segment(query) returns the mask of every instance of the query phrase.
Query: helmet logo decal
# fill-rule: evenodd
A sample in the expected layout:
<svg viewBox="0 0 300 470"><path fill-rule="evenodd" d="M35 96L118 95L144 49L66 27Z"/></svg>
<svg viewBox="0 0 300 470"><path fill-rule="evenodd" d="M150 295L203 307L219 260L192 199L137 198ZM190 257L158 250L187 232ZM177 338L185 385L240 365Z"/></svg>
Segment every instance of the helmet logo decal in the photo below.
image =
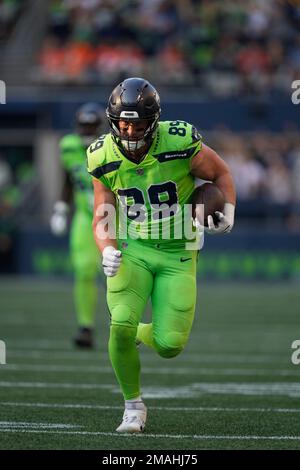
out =
<svg viewBox="0 0 300 470"><path fill-rule="evenodd" d="M137 111L122 111L120 114L120 118L139 118L139 115Z"/></svg>

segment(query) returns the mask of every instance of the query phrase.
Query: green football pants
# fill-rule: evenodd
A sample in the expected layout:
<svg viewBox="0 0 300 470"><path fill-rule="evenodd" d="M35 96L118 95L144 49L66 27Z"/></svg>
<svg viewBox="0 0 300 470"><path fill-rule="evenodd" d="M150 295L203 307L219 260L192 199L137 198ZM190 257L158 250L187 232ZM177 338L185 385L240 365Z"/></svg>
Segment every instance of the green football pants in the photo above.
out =
<svg viewBox="0 0 300 470"><path fill-rule="evenodd" d="M109 348L110 359L125 399L131 399L140 395L140 362L136 344L137 332L138 339L155 349L160 356L170 358L179 354L187 342L193 321L196 301L196 273L197 251L188 251L184 249L171 251L162 250L135 240L127 240L125 244L121 242L122 261L116 277L107 278L107 301L111 317ZM152 324L138 326L149 298L152 304Z"/></svg>
<svg viewBox="0 0 300 470"><path fill-rule="evenodd" d="M96 278L99 271L100 258L98 249L94 240L92 228L92 215L84 211L76 211L72 219L70 243L71 256L71 260L74 271L75 280L74 285L74 301L77 320L80 327L93 327L95 319L95 314L97 299L97 293Z"/></svg>

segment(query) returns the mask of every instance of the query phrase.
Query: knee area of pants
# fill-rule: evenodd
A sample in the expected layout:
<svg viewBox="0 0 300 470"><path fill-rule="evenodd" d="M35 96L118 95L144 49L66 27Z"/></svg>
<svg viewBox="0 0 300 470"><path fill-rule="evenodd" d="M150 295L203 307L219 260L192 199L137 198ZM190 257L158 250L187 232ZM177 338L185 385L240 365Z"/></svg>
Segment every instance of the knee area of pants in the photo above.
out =
<svg viewBox="0 0 300 470"><path fill-rule="evenodd" d="M111 325L132 326L130 327L136 326L134 320L134 313L130 307L126 305L122 305L118 304L119 305L114 305L113 307L109 305L111 316Z"/></svg>
<svg viewBox="0 0 300 470"><path fill-rule="evenodd" d="M184 348L185 342L185 338L183 334L177 333L169 333L163 338L154 338L154 342L155 348L158 353L161 357L167 358L171 358L176 356L181 353Z"/></svg>
<svg viewBox="0 0 300 470"><path fill-rule="evenodd" d="M171 358L175 357L181 353L183 349L183 347L179 348L172 348L160 345L156 345L156 350L159 355L164 358Z"/></svg>
<svg viewBox="0 0 300 470"><path fill-rule="evenodd" d="M136 328L125 326L124 325L112 324L110 330L110 340L114 341L118 348L122 349L124 347L128 346L128 344L130 344L135 341L136 333Z"/></svg>

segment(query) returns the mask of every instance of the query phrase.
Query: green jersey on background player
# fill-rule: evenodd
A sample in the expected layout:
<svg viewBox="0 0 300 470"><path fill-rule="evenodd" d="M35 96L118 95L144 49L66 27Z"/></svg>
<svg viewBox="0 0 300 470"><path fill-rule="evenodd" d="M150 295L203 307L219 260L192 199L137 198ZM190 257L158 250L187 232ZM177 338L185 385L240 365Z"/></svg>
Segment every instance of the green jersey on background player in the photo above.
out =
<svg viewBox="0 0 300 470"><path fill-rule="evenodd" d="M98 251L94 239L92 229L93 207L93 187L91 178L86 169L86 150L92 141L100 135L104 117L101 107L93 103L87 103L79 108L76 114L76 133L64 136L59 143L62 166L64 170L64 184L61 199L55 203L53 214L50 221L51 230L57 236L65 234L68 228L68 216L71 204L74 208L70 230L70 250L71 260L74 272L74 302L78 325L78 332L74 339L74 344L79 347L92 347L97 295L96 279L98 270Z"/></svg>
<svg viewBox="0 0 300 470"><path fill-rule="evenodd" d="M88 170L93 177L94 191L94 216L93 225L95 240L102 254L103 269L107 277L107 299L111 320L109 346L109 354L111 362L125 400L125 409L122 422L116 431L134 433L143 431L146 423L147 409L141 397L140 372L140 360L136 343L143 343L157 352L161 357L170 358L177 356L184 348L188 340L194 318L196 301L196 276L197 246L186 244L196 234L178 230L183 225L192 228L191 216L184 221L185 207L190 201L195 187L195 178L214 182L224 194L225 202L224 213L218 213L218 222L214 223L213 218L209 215L207 232L215 234L229 232L234 224L235 192L233 181L228 167L216 153L202 142L202 138L193 125L181 120L159 122L161 110L158 93L148 81L140 78L131 78L125 80L114 89L109 99L106 115L112 132L96 141L88 148ZM147 324L141 323L142 315L150 297L152 306L152 322ZM112 229L117 224L116 237Z"/></svg>

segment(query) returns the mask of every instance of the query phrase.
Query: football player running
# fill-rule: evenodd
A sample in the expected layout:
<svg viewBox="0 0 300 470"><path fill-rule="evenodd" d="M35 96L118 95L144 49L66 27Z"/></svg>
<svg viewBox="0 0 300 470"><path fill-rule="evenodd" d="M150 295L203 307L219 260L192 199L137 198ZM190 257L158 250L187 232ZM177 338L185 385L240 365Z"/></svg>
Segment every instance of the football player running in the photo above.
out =
<svg viewBox="0 0 300 470"><path fill-rule="evenodd" d="M140 378L140 362L137 344L141 342L152 348L163 358L177 357L187 343L194 317L196 298L196 274L197 248L187 251L185 234L180 238L173 236L178 212L190 201L195 187L195 177L214 182L224 194L226 203L217 225L210 219L207 231L211 233L228 233L233 226L236 197L233 180L228 167L215 151L203 144L202 139L195 127L184 121L159 121L161 112L159 95L154 87L147 81L141 78L129 78L120 83L113 91L109 99L106 113L111 132L93 143L88 150L88 170L93 177L94 191L94 210L93 229L96 242L102 254L103 269L107 277L107 301L111 317L109 347L110 360L125 400L125 409L122 421L116 431L122 433L138 433L144 431L147 414L147 409L141 397ZM102 208L117 207L118 232L115 238L112 229L107 229L110 219L109 211ZM152 304L152 323L144 324L140 322L149 297ZM120 222L124 212L126 223L137 231L128 233L126 238L120 236ZM171 226L171 237L163 237L163 225L168 222ZM165 211L166 206L171 207L173 212Z"/></svg>
<svg viewBox="0 0 300 470"><path fill-rule="evenodd" d="M61 162L64 169L64 183L61 198L55 204L50 223L51 231L59 237L67 232L70 207L73 201L75 207L70 230L70 251L75 280L74 285L74 302L78 325L78 331L74 339L74 344L81 348L93 348L93 334L97 296L96 279L98 268L98 250L94 240L92 228L93 208L93 187L91 178L86 169L86 151L89 145L100 135L105 118L104 110L95 103L86 103L77 110L75 118L76 122L76 133L65 135L60 142L60 148Z"/></svg>

